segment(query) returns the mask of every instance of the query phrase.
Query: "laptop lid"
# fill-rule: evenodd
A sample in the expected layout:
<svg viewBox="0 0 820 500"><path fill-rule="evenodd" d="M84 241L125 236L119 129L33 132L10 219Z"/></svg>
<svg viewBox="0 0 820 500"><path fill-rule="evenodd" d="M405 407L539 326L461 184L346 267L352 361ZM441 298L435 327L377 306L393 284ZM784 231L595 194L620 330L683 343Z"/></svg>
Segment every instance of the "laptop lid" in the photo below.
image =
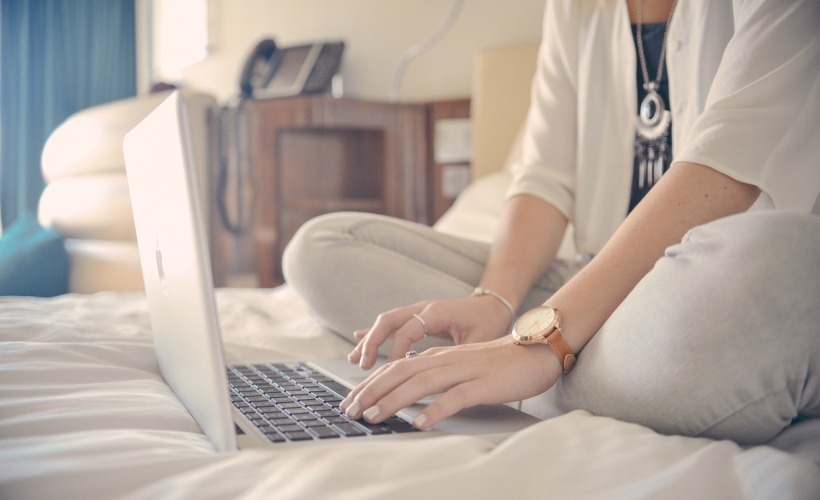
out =
<svg viewBox="0 0 820 500"><path fill-rule="evenodd" d="M183 91L175 91L125 137L123 146L138 245L158 364L162 375L219 452L237 449L235 432L231 417L224 372L225 362L214 297L206 228L202 215L200 194L186 102Z"/></svg>

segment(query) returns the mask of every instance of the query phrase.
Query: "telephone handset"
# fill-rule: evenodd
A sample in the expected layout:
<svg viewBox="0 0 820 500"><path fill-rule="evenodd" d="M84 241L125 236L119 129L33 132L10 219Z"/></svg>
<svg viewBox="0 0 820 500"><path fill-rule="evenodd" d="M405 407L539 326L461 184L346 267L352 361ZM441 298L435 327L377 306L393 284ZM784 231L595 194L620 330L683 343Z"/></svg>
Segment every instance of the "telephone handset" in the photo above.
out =
<svg viewBox="0 0 820 500"><path fill-rule="evenodd" d="M269 60L276 50L276 45L274 40L270 39L264 39L258 43L251 53L246 62L241 73L239 86L241 98L248 98L252 96L253 89L260 86L261 78Z"/></svg>
<svg viewBox="0 0 820 500"><path fill-rule="evenodd" d="M272 39L264 39L256 46L246 62L241 75L240 82L241 93L244 98L264 99L326 92L330 89L332 79L338 70L344 48L344 42L321 42L282 48L277 47Z"/></svg>
<svg viewBox="0 0 820 500"><path fill-rule="evenodd" d="M246 61L240 76L240 99L236 106L223 109L220 115L219 148L220 152L216 191L217 202L220 218L225 229L237 238L241 236L250 224L254 195L252 173L244 156L245 148L239 144L247 137L246 123L243 117L244 103L249 99L262 99L328 92L333 78L339 68L344 47L344 42L324 42L281 48L271 39L264 39L257 44ZM228 184L233 184L236 193L228 199Z"/></svg>

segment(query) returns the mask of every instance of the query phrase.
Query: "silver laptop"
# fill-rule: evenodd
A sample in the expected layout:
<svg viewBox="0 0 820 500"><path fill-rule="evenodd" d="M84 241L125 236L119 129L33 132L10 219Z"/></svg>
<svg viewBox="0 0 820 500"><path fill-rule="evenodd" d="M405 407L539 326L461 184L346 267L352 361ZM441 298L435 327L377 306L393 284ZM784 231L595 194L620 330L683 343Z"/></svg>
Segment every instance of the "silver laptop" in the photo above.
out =
<svg viewBox="0 0 820 500"><path fill-rule="evenodd" d="M425 400L403 410L381 425L349 420L338 411L340 400L367 375L345 359L292 360L280 359L250 364L226 366L214 296L206 228L203 222L199 186L184 93L173 93L124 138L124 149L127 173L156 353L161 373L219 452L257 446L284 447L315 445L349 439L362 440L389 440L428 438L450 434L470 434L496 442L539 420L505 405L475 407L463 411L426 431L416 431L408 422L432 400Z"/></svg>

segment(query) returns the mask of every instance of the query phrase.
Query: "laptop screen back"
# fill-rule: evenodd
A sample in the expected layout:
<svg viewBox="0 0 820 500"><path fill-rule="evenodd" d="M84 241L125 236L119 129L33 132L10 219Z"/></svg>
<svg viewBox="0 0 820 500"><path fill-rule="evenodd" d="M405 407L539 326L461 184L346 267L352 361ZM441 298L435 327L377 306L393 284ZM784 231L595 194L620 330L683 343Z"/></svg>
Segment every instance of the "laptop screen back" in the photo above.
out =
<svg viewBox="0 0 820 500"><path fill-rule="evenodd" d="M125 160L144 281L149 307L156 354L160 372L219 452L236 450L236 439L226 387L225 366L215 304L206 229L203 219L186 103L183 92L175 91L124 138Z"/></svg>

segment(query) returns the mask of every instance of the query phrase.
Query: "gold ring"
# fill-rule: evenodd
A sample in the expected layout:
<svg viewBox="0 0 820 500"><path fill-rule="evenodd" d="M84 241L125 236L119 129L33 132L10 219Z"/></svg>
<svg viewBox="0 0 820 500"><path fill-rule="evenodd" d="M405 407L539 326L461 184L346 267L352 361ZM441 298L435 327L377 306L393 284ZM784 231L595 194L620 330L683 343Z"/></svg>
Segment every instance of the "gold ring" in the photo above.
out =
<svg viewBox="0 0 820 500"><path fill-rule="evenodd" d="M428 335L428 328L426 322L417 314L413 314L413 317L420 321L424 329L425 334L423 335L425 339Z"/></svg>

